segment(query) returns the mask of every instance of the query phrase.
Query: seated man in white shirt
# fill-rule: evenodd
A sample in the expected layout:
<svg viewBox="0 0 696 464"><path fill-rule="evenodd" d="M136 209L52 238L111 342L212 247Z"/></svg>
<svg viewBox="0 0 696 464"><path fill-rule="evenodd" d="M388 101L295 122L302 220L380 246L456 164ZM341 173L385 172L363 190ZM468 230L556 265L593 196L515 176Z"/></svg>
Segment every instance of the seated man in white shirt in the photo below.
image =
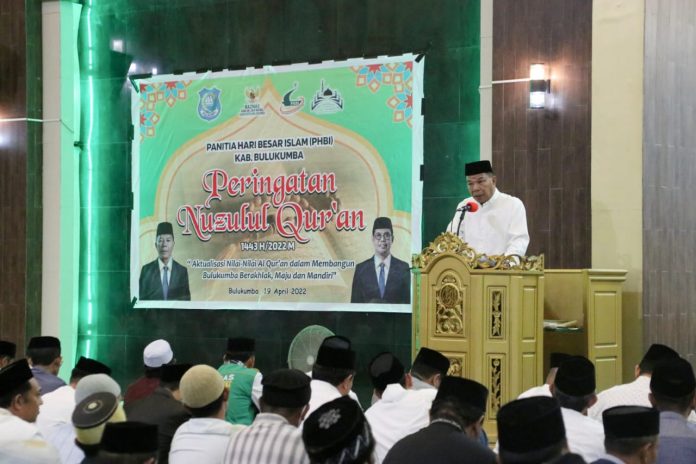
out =
<svg viewBox="0 0 696 464"><path fill-rule="evenodd" d="M412 388L416 390L427 389L437 389L442 379L446 376L450 366L450 362L448 358L439 352L426 347L421 347L414 360L410 373L412 380Z"/></svg>
<svg viewBox="0 0 696 464"><path fill-rule="evenodd" d="M79 381L83 378L89 375L103 373L101 374L111 375L111 369L101 362L81 356L72 371L69 384L61 387L53 391L42 396L43 403L40 408L40 412L37 421L37 426L42 434L50 441L50 437L51 429L58 425L70 423L71 417L76 404L75 399L75 389Z"/></svg>
<svg viewBox="0 0 696 464"><path fill-rule="evenodd" d="M587 417L587 409L596 402L595 389L596 385L594 364L586 358L581 356L573 356L559 365L554 383L551 387L551 392L560 404L569 448L571 452L579 454L589 463L604 455L604 432L601 423Z"/></svg>
<svg viewBox="0 0 696 464"><path fill-rule="evenodd" d="M355 372L355 353L351 348L350 340L341 336L330 336L323 341L317 354L317 358L312 370L311 393L309 404L308 416L323 404L348 394L352 388Z"/></svg>
<svg viewBox="0 0 696 464"><path fill-rule="evenodd" d="M227 407L229 392L220 373L212 367L205 365L196 365L189 369L181 379L179 387L182 403L191 413L193 417L179 427L175 433L171 443L169 458L170 464L211 463L217 463L222 462L227 445L232 435L245 427L231 424L224 420Z"/></svg>
<svg viewBox="0 0 696 464"><path fill-rule="evenodd" d="M28 453L33 453L32 449L41 454L43 460L38 462L60 462L56 450L43 439L34 423L38 415L41 403L40 388L38 382L34 379L28 363L26 359L21 359L0 370L0 462L12 462L12 455L5 454L6 449L14 453L23 450L25 458Z"/></svg>
<svg viewBox="0 0 696 464"><path fill-rule="evenodd" d="M496 177L490 162L485 160L465 164L465 173L468 189L471 195L458 204L453 219L447 227L447 231L456 234L473 249L479 253L490 255L511 255L524 256L529 242L525 208L521 200L513 196L500 192L496 186ZM473 202L477 203L474 208L466 206Z"/></svg>
<svg viewBox="0 0 696 464"><path fill-rule="evenodd" d="M568 453L566 434L563 417L557 401L552 398L541 396L537 396L529 398L514 400L502 406L497 415L498 442L499 448L499 463L504 464L531 463L555 463Z"/></svg>
<svg viewBox="0 0 696 464"><path fill-rule="evenodd" d="M653 344L648 349L639 364L635 366L635 380L629 383L615 386L603 391L598 394L598 402L590 408L587 415L596 420L602 421L602 414L604 410L621 405L630 405L652 407L649 400L650 388L650 381L654 367L660 361L666 359L674 359L679 358L679 354L674 350L666 345L658 344Z"/></svg>
<svg viewBox="0 0 696 464"><path fill-rule="evenodd" d="M404 366L392 353L384 352L374 357L369 366L369 372L374 388L376 396L380 399L366 411L365 415L371 427L376 443L377 463L382 462L387 453L397 441L428 426L430 408L437 391L437 389L411 390L411 378L409 374L405 373Z"/></svg>
<svg viewBox="0 0 696 464"><path fill-rule="evenodd" d="M571 355L558 352L552 352L550 355L550 368L547 376L546 381L543 385L534 387L522 393L518 397L518 399L528 398L534 396L545 396L552 397L550 387L554 382L557 370L562 362L571 357Z"/></svg>

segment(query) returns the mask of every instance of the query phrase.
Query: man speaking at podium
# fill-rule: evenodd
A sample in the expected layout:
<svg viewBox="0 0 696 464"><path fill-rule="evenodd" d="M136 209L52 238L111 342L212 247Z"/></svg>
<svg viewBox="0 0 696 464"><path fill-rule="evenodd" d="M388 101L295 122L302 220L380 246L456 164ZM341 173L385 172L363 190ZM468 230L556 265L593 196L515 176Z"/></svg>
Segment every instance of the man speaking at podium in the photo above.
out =
<svg viewBox="0 0 696 464"><path fill-rule="evenodd" d="M457 235L478 253L484 253L488 255L514 255L525 256L529 240L525 208L521 200L513 196L500 192L496 187L496 177L489 161L485 160L465 164L465 173L468 189L471 195L457 205L457 209L452 220L446 230Z"/></svg>

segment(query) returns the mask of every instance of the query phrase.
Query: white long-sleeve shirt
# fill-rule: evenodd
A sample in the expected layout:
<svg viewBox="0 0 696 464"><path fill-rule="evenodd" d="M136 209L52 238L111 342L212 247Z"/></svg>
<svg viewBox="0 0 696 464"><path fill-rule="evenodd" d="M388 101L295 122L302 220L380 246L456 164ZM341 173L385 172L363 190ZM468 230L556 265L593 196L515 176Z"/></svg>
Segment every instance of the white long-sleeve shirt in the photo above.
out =
<svg viewBox="0 0 696 464"><path fill-rule="evenodd" d="M431 405L437 393L437 389L409 390L405 389L399 384L389 384L383 392L381 400L377 402L364 413L371 427L376 443L376 449L377 463L381 463L395 443L406 436L416 432L427 426L430 420L429 413Z"/></svg>
<svg viewBox="0 0 696 464"><path fill-rule="evenodd" d="M459 237L478 253L484 253L488 255L514 255L525 256L529 241L525 208L521 200L496 189L492 197L475 212L466 212L459 230ZM456 211L446 231L456 234L462 212ZM458 204L457 209L465 205L469 202L476 202L472 197L468 197Z"/></svg>
<svg viewBox="0 0 696 464"><path fill-rule="evenodd" d="M604 441L604 432L602 424L588 417L577 411L566 408L561 408L569 450L574 453L581 455L586 462L590 463L596 460L601 456L605 454Z"/></svg>

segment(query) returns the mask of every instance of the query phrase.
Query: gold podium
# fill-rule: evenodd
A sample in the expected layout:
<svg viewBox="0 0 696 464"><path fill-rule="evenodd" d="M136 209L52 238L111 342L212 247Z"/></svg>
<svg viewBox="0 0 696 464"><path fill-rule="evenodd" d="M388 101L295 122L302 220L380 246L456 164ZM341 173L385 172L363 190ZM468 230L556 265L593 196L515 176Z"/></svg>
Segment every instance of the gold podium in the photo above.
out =
<svg viewBox="0 0 696 464"><path fill-rule="evenodd" d="M543 375L543 326L544 302L543 255L538 257L487 256L478 254L452 233L443 233L419 254L414 256L412 347L414 355L422 345L442 352L451 360L450 374L473 379L485 385L490 391L484 426L492 441L497 440L496 413L502 405L515 398L523 391L538 384Z"/></svg>

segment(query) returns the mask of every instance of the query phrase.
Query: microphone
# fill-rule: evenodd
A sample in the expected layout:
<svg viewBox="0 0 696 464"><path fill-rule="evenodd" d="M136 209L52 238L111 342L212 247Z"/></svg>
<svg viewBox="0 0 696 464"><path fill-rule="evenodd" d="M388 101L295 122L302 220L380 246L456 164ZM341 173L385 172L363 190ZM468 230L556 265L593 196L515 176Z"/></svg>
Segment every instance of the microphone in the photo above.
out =
<svg viewBox="0 0 696 464"><path fill-rule="evenodd" d="M457 229L457 237L459 237L461 226L466 212L475 212L479 209L479 204L473 201L470 201L461 207L456 210L461 213Z"/></svg>
<svg viewBox="0 0 696 464"><path fill-rule="evenodd" d="M461 207L456 210L459 212L476 212L479 208L479 204L475 202L471 201L470 201Z"/></svg>

